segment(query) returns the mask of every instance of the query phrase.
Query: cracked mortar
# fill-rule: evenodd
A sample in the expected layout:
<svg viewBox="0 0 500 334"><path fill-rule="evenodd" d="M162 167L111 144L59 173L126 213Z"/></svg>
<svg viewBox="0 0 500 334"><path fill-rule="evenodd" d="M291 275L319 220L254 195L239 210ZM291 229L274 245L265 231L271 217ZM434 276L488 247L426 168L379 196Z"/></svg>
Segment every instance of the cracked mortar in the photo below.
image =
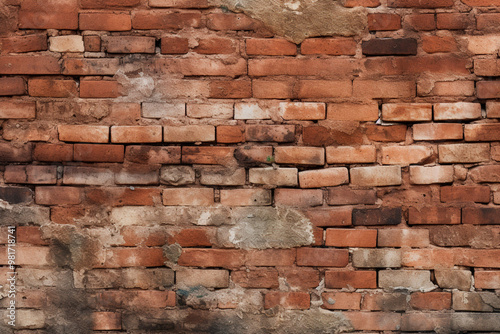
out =
<svg viewBox="0 0 500 334"><path fill-rule="evenodd" d="M227 7L230 10L236 12L242 12L253 18L261 21L275 33L286 38L294 43L299 44L308 37L342 35L340 36L352 36L360 34L367 27L367 14L365 9L358 8L350 9L343 7L335 1L327 0L300 0L294 1L272 0L210 0L211 5Z"/></svg>

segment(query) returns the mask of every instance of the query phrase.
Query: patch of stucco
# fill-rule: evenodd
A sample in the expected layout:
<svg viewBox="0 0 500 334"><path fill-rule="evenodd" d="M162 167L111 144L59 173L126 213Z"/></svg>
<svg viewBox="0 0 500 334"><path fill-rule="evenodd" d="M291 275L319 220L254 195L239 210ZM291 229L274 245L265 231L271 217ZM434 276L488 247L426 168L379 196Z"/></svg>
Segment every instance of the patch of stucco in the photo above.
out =
<svg viewBox="0 0 500 334"><path fill-rule="evenodd" d="M339 35L342 36L350 36L357 35L365 29L367 24L367 14L365 9L359 8L346 8L340 5L337 1L330 0L215 0L210 0L212 5L226 7L230 10L236 12L242 12L257 20L261 21L276 34L284 37L292 41L297 44L301 43L304 39L310 37Z"/></svg>

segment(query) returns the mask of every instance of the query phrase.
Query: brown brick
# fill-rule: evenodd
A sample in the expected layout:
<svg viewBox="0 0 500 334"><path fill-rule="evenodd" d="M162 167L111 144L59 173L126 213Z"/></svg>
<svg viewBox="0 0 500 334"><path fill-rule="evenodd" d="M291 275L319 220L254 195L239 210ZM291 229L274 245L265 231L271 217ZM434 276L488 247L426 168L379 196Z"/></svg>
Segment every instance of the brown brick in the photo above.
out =
<svg viewBox="0 0 500 334"><path fill-rule="evenodd" d="M32 203L33 199L33 195L31 189L27 187L0 187L0 199L10 204L28 204Z"/></svg>
<svg viewBox="0 0 500 334"><path fill-rule="evenodd" d="M333 77L338 78L346 78L353 74L357 69L359 65L357 61L349 59L332 58L328 59L312 58L271 58L267 59L250 59L248 62L248 74L253 77L285 75L294 76L316 76L319 78Z"/></svg>
<svg viewBox="0 0 500 334"><path fill-rule="evenodd" d="M382 142L400 142L406 140L406 134L407 126L405 125L381 126L379 125L366 125L366 134L369 139L373 141Z"/></svg>
<svg viewBox="0 0 500 334"><path fill-rule="evenodd" d="M352 82L349 80L338 81L322 80L299 80L299 86L298 97L306 99L313 99L339 97L347 97L351 96L352 92ZM323 115L321 119L325 118L324 117L324 112Z"/></svg>
<svg viewBox="0 0 500 334"><path fill-rule="evenodd" d="M253 79L252 82L252 87L253 97L263 99L290 99L294 97L293 88L294 85L292 81L269 80L265 80Z"/></svg>
<svg viewBox="0 0 500 334"><path fill-rule="evenodd" d="M263 141L286 142L291 142L295 141L295 125L246 125L246 141L255 141L259 142Z"/></svg>
<svg viewBox="0 0 500 334"><path fill-rule="evenodd" d="M42 205L65 205L80 204L82 197L82 193L81 188L73 187L48 186L46 187L36 187L35 192L35 203Z"/></svg>
<svg viewBox="0 0 500 334"><path fill-rule="evenodd" d="M420 208L410 207L409 210L409 216L408 225L431 225L454 224L460 224L461 220L461 212L460 208L450 207L424 207Z"/></svg>
<svg viewBox="0 0 500 334"><path fill-rule="evenodd" d="M87 35L83 37L84 43L84 48L86 52L100 52L101 50L101 40L100 36L94 35Z"/></svg>
<svg viewBox="0 0 500 334"><path fill-rule="evenodd" d="M222 189L220 192L220 201L222 205L233 206L252 206L271 205L271 191L264 189Z"/></svg>
<svg viewBox="0 0 500 334"><path fill-rule="evenodd" d="M401 29L401 19L400 15L394 14L377 13L368 14L368 29L371 31L388 31Z"/></svg>
<svg viewBox="0 0 500 334"><path fill-rule="evenodd" d="M441 202L466 202L489 203L490 201L490 188L487 186L442 186L441 189Z"/></svg>
<svg viewBox="0 0 500 334"><path fill-rule="evenodd" d="M361 308L364 310L375 311L405 311L407 308L407 295L402 293L370 293L364 295Z"/></svg>
<svg viewBox="0 0 500 334"><path fill-rule="evenodd" d="M330 188L328 191L328 196L327 203L330 205L339 205L362 204L375 204L377 200L375 191L371 190L358 190L347 188L340 188Z"/></svg>
<svg viewBox="0 0 500 334"><path fill-rule="evenodd" d="M86 202L91 205L125 206L152 206L161 202L160 189L156 188L144 188L122 187L102 187L98 188L85 188Z"/></svg>
<svg viewBox="0 0 500 334"><path fill-rule="evenodd" d="M89 30L122 31L127 31L132 29L130 14L126 13L102 12L96 12L92 13L79 13L79 30Z"/></svg>
<svg viewBox="0 0 500 334"><path fill-rule="evenodd" d="M109 139L109 126L75 125L59 125L58 128L59 136L59 140L63 141L74 142L104 143L107 143Z"/></svg>
<svg viewBox="0 0 500 334"><path fill-rule="evenodd" d="M277 188L274 193L274 199L275 203L279 205L292 206L318 206L323 204L323 191L318 189L312 189L308 190L302 189L295 189Z"/></svg>
<svg viewBox="0 0 500 334"><path fill-rule="evenodd" d="M204 147L196 147L182 146L182 164L216 164L223 165L231 163L235 160L233 156L235 150L231 147L212 147L208 146Z"/></svg>
<svg viewBox="0 0 500 334"><path fill-rule="evenodd" d="M0 101L0 119L30 119L35 118L36 114L36 107L35 102L20 101L10 100Z"/></svg>
<svg viewBox="0 0 500 334"><path fill-rule="evenodd" d="M457 13L437 13L436 18L437 24L437 28L439 29L458 30L462 30L467 29L470 24L467 14Z"/></svg>
<svg viewBox="0 0 500 334"><path fill-rule="evenodd" d="M97 162L123 162L124 158L124 145L105 145L83 144L74 144L74 161Z"/></svg>
<svg viewBox="0 0 500 334"><path fill-rule="evenodd" d="M243 168L236 168L217 166L202 166L197 171L201 174L200 179L200 183L203 185L215 185L228 186L245 185L246 181L246 170Z"/></svg>
<svg viewBox="0 0 500 334"><path fill-rule="evenodd" d="M448 36L422 36L422 49L426 52L430 54L434 53L451 52L457 51L458 47L454 37Z"/></svg>
<svg viewBox="0 0 500 334"><path fill-rule="evenodd" d="M165 259L161 248L121 248L115 247L106 249L106 259L96 267L101 268L109 268L132 267L156 267L164 265Z"/></svg>
<svg viewBox="0 0 500 334"><path fill-rule="evenodd" d="M80 75L84 76L89 75L114 75L118 71L119 65L119 59L115 58L96 59L84 58L66 58L63 62L63 74L68 75Z"/></svg>
<svg viewBox="0 0 500 334"><path fill-rule="evenodd" d="M401 208L393 208L381 207L383 208L371 209L353 209L353 225L371 226L382 225L397 225L401 223L402 219L402 212Z"/></svg>
<svg viewBox="0 0 500 334"><path fill-rule="evenodd" d="M413 164L424 164L431 159L433 153L431 148L427 146L412 145L410 146L386 146L381 148L382 162L384 164L399 165L401 166Z"/></svg>
<svg viewBox="0 0 500 334"><path fill-rule="evenodd" d="M257 22L253 20L248 16L244 14L228 13L214 13L207 16L207 27L212 30L220 31L229 30L256 30L259 26Z"/></svg>
<svg viewBox="0 0 500 334"><path fill-rule="evenodd" d="M317 38L313 39L307 39L302 42L301 47L301 53L305 55L312 54L318 54L335 55L333 56L342 55L355 55L356 51L357 44L353 39L349 38Z"/></svg>
<svg viewBox="0 0 500 334"><path fill-rule="evenodd" d="M490 160L490 148L489 144L481 144L453 144L439 145L438 149L439 151L439 163L467 163L484 162Z"/></svg>
<svg viewBox="0 0 500 334"><path fill-rule="evenodd" d="M479 289L499 289L500 285L500 271L475 271L474 277L475 281L475 287Z"/></svg>
<svg viewBox="0 0 500 334"><path fill-rule="evenodd" d="M230 99L234 99L249 98L252 96L251 85L251 81L246 80L228 81L219 80L210 82L210 92L209 96L212 98Z"/></svg>
<svg viewBox="0 0 500 334"><path fill-rule="evenodd" d="M161 53L164 54L184 54L188 52L189 52L188 38L170 37L164 37L162 38L161 39Z"/></svg>
<svg viewBox="0 0 500 334"><path fill-rule="evenodd" d="M339 209L335 208L333 209L310 209L303 211L306 217L312 222L314 226L319 227L344 226L352 225L352 208L341 208Z"/></svg>
<svg viewBox="0 0 500 334"><path fill-rule="evenodd" d="M328 103L328 113L327 118L329 119L341 121L376 121L379 117L379 109L377 103L356 104L348 103Z"/></svg>
<svg viewBox="0 0 500 334"><path fill-rule="evenodd" d="M238 285L244 288L277 288L279 284L278 279L278 271L273 268L271 269L264 268L260 269L246 271L233 271L231 275L231 280Z"/></svg>
<svg viewBox="0 0 500 334"><path fill-rule="evenodd" d="M440 8L449 7L453 6L453 0L391 0L387 3L389 7L402 8Z"/></svg>
<svg viewBox="0 0 500 334"><path fill-rule="evenodd" d="M121 324L122 318L121 313L115 312L92 312L92 320L93 324L92 329L95 330L103 330L107 331L114 330L122 330Z"/></svg>
<svg viewBox="0 0 500 334"><path fill-rule="evenodd" d="M413 98L416 94L416 86L414 81L392 81L360 80L356 79L353 83L353 96L359 98L367 99L384 98Z"/></svg>
<svg viewBox="0 0 500 334"><path fill-rule="evenodd" d="M417 42L415 39L407 38L405 39L374 39L367 41L362 41L362 50L364 55L417 55Z"/></svg>
<svg viewBox="0 0 500 334"><path fill-rule="evenodd" d="M343 267L347 266L348 262L348 250L331 249L317 248L306 248L302 247L297 249L297 266L312 266L335 267Z"/></svg>
<svg viewBox="0 0 500 334"><path fill-rule="evenodd" d="M462 208L462 223L465 224L496 225L500 224L500 209L492 207L479 207L471 208L473 207Z"/></svg>
<svg viewBox="0 0 500 334"><path fill-rule="evenodd" d="M152 7L166 7L187 8L208 8L209 6L208 1L206 0L149 0L149 6Z"/></svg>
<svg viewBox="0 0 500 334"><path fill-rule="evenodd" d="M55 2L44 2L43 4L33 0L30 0L21 2L21 8L19 12L19 28L24 29L63 29L76 30L78 27L78 8L75 1L66 1L65 3Z"/></svg>
<svg viewBox="0 0 500 334"><path fill-rule="evenodd" d="M238 143L243 142L245 141L245 137L244 128L240 126L232 126L220 125L222 126L217 126L216 132L217 142L222 143Z"/></svg>
<svg viewBox="0 0 500 334"><path fill-rule="evenodd" d="M24 79L20 77L7 77L3 78L0 78L0 96L22 95L26 94L26 85Z"/></svg>
<svg viewBox="0 0 500 334"><path fill-rule="evenodd" d="M184 248L178 262L179 266L193 266L205 268L214 267L218 267L236 269L243 265L245 261L245 255L244 251L231 249L200 249Z"/></svg>
<svg viewBox="0 0 500 334"><path fill-rule="evenodd" d="M344 270L342 271L325 271L325 284L326 288L339 289L345 288L366 289L370 289L377 288L377 271L352 271Z"/></svg>
<svg viewBox="0 0 500 334"><path fill-rule="evenodd" d="M105 46L108 53L155 53L155 37L135 36L109 36L105 38Z"/></svg>
<svg viewBox="0 0 500 334"><path fill-rule="evenodd" d="M380 229L378 232L378 247L405 247L420 248L424 248L429 246L429 231L425 229Z"/></svg>
<svg viewBox="0 0 500 334"><path fill-rule="evenodd" d="M500 62L496 59L475 59L474 62L474 72L476 75L483 76L500 76Z"/></svg>
<svg viewBox="0 0 500 334"><path fill-rule="evenodd" d="M126 147L125 158L127 159L125 160L136 163L149 164L179 164L181 159L181 147L177 146L152 146L142 145L140 146L130 145ZM121 146L120 144L115 146Z"/></svg>
<svg viewBox="0 0 500 334"><path fill-rule="evenodd" d="M317 188L335 186L341 185L349 182L348 169L342 167L340 168L330 168L318 170L314 170L304 171L299 173L299 183L301 188Z"/></svg>
<svg viewBox="0 0 500 334"><path fill-rule="evenodd" d="M6 166L4 174L4 178L6 183L18 183L41 184L56 184L57 178L57 166L41 166L37 165L17 166L10 166Z"/></svg>

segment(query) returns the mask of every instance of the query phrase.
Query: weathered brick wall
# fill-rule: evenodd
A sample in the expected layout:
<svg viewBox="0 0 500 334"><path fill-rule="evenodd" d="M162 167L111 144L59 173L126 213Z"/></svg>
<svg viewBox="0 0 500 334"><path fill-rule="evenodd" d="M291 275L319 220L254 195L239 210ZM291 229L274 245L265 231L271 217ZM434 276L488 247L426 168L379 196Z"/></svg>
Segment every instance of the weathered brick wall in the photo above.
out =
<svg viewBox="0 0 500 334"><path fill-rule="evenodd" d="M359 35L309 38L297 45L277 35L254 18L199 0L1 0L0 5L0 187L2 318L1 333L332 333L345 331L462 332L500 332L500 99L500 1L493 0L344 0L343 7L366 7L366 28ZM7 237L9 225L17 226L17 266L16 327L7 325L8 287Z"/></svg>

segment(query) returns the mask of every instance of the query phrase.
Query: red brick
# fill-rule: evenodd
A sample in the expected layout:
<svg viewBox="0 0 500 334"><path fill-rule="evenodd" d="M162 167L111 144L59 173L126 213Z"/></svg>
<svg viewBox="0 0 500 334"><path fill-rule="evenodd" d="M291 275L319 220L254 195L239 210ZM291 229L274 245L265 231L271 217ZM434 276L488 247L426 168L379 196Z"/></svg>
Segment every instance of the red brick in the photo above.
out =
<svg viewBox="0 0 500 334"><path fill-rule="evenodd" d="M269 266L273 267L280 266L291 266L295 263L296 255L296 249L269 249L267 250L257 250L251 251L247 254L246 265L249 266Z"/></svg>
<svg viewBox="0 0 500 334"><path fill-rule="evenodd" d="M418 31L426 31L435 30L436 28L436 23L434 14L414 14L406 16L405 21L408 22L410 26L414 29Z"/></svg>
<svg viewBox="0 0 500 334"><path fill-rule="evenodd" d="M157 143L162 142L162 126L150 125L152 126L111 126L111 142L116 143Z"/></svg>
<svg viewBox="0 0 500 334"><path fill-rule="evenodd" d="M228 147L212 147L208 146L200 147L191 147L184 146L182 149L182 164L214 164L225 165L234 162L233 152L234 154L234 148Z"/></svg>
<svg viewBox="0 0 500 334"><path fill-rule="evenodd" d="M261 39L253 38L246 40L246 49L247 55L263 55L276 56L297 55L297 46L294 44L284 39L275 38L271 39Z"/></svg>
<svg viewBox="0 0 500 334"><path fill-rule="evenodd" d="M30 143L26 144L21 147L14 146L10 143L0 143L0 162L28 162L32 161L32 146Z"/></svg>
<svg viewBox="0 0 500 334"><path fill-rule="evenodd" d="M356 97L360 97L369 99L376 98L405 98L414 97L416 94L416 86L414 81L383 81L361 80L355 79L353 85L353 95Z"/></svg>
<svg viewBox="0 0 500 334"><path fill-rule="evenodd" d="M293 88L294 84L290 81L284 81L258 80L252 80L252 87L253 97L263 99L288 99L294 97Z"/></svg>
<svg viewBox="0 0 500 334"><path fill-rule="evenodd" d="M66 58L63 62L63 74L68 75L114 75L118 71L119 65L119 58L96 59L74 58Z"/></svg>
<svg viewBox="0 0 500 334"><path fill-rule="evenodd" d="M466 141L496 141L500 140L500 124L466 124L464 130L464 136Z"/></svg>
<svg viewBox="0 0 500 334"><path fill-rule="evenodd" d="M209 97L214 98L222 98L233 99L248 98L252 96L252 92L251 81L246 80L228 81L219 80L210 82L210 92Z"/></svg>
<svg viewBox="0 0 500 334"><path fill-rule="evenodd" d="M18 227L17 228L17 241L20 243L27 243L33 245L49 245L48 241L44 240L42 237L42 233L39 226L20 226Z"/></svg>
<svg viewBox="0 0 500 334"><path fill-rule="evenodd" d="M88 9L107 9L121 7L134 7L140 4L140 0L81 0L80 4L81 8Z"/></svg>
<svg viewBox="0 0 500 334"><path fill-rule="evenodd" d="M131 19L130 14L126 13L104 12L97 12L93 13L79 13L79 30L91 30L116 31L126 31L131 30Z"/></svg>
<svg viewBox="0 0 500 334"><path fill-rule="evenodd" d="M123 162L124 158L124 145L105 145L83 144L74 144L74 161L95 162Z"/></svg>
<svg viewBox="0 0 500 334"><path fill-rule="evenodd" d="M72 161L73 159L73 144L55 144L37 143L34 149L33 156L35 161L49 161L53 162Z"/></svg>
<svg viewBox="0 0 500 334"><path fill-rule="evenodd" d="M380 229L378 232L378 247L403 247L424 248L429 246L429 231L425 229Z"/></svg>
<svg viewBox="0 0 500 334"><path fill-rule="evenodd" d="M41 97L74 97L78 96L76 81L70 80L46 79L30 79L28 82L28 91L30 96Z"/></svg>
<svg viewBox="0 0 500 334"><path fill-rule="evenodd" d="M419 209L418 208L410 207L409 210L409 215L408 224L411 225L422 225L420 224L429 225L456 224L461 224L461 212L460 208L450 207L423 207Z"/></svg>
<svg viewBox="0 0 500 334"><path fill-rule="evenodd" d="M478 99L491 99L500 98L500 82L496 81L481 81L476 83L477 95Z"/></svg>
<svg viewBox="0 0 500 334"><path fill-rule="evenodd" d="M127 226L121 229L120 234L123 240L118 241L120 242L113 243L113 245L124 246L145 246L149 247L154 246L164 246L167 242L167 235L166 231L157 229L140 227L134 226Z"/></svg>
<svg viewBox="0 0 500 334"><path fill-rule="evenodd" d="M41 184L56 184L57 178L57 166L41 166L37 165L13 166L6 166L4 174L4 178L6 183L18 183Z"/></svg>
<svg viewBox="0 0 500 334"><path fill-rule="evenodd" d="M490 201L490 188L487 186L442 186L441 189L441 202L466 202L489 203Z"/></svg>
<svg viewBox="0 0 500 334"><path fill-rule="evenodd" d="M74 187L48 186L46 187L35 187L35 203L42 205L69 205L80 204L82 197L82 193L81 188Z"/></svg>
<svg viewBox="0 0 500 334"><path fill-rule="evenodd" d="M24 79L20 77L7 77L3 78L0 78L0 96L22 95L26 94L26 85Z"/></svg>
<svg viewBox="0 0 500 334"><path fill-rule="evenodd" d="M491 182L493 183L500 182L500 166L496 165L487 165L483 166L479 166L469 170L469 177L476 183Z"/></svg>
<svg viewBox="0 0 500 334"><path fill-rule="evenodd" d="M132 26L134 29L145 30L179 30L188 27L192 27L196 28L201 26L201 13L186 12L180 13L165 11L142 10L133 12L132 19Z"/></svg>
<svg viewBox="0 0 500 334"><path fill-rule="evenodd" d="M351 96L352 92L352 82L349 80L339 81L317 80L299 80L299 85L298 98L322 98L343 97L347 97Z"/></svg>
<svg viewBox="0 0 500 334"><path fill-rule="evenodd" d="M161 201L160 189L154 188L141 188L121 187L103 187L99 188L87 188L85 194L87 203L93 205L122 206L153 206Z"/></svg>
<svg viewBox="0 0 500 334"><path fill-rule="evenodd" d="M63 3L55 1L40 3L35 0L21 1L21 8L19 12L19 28L24 29L61 29L76 30L78 27L78 6L75 0L62 2Z"/></svg>
<svg viewBox="0 0 500 334"><path fill-rule="evenodd" d="M325 287L335 289L349 288L360 289L372 289L377 288L377 271L357 271L344 270L340 271L325 271Z"/></svg>
<svg viewBox="0 0 500 334"><path fill-rule="evenodd" d="M299 182L301 188L317 188L335 186L341 185L349 182L348 169L342 167L340 168L329 168L325 169L304 171L299 173Z"/></svg>
<svg viewBox="0 0 500 334"><path fill-rule="evenodd" d="M420 164L424 164L431 159L433 153L431 147L425 146L414 145L410 146L386 146L381 148L382 162L384 164L401 165Z"/></svg>
<svg viewBox="0 0 500 334"><path fill-rule="evenodd" d="M101 40L100 36L88 35L87 35L83 37L84 41L84 48L86 52L100 52L101 50Z"/></svg>
<svg viewBox="0 0 500 334"><path fill-rule="evenodd" d="M102 268L112 268L135 267L158 267L163 266L166 259L164 257L162 248L122 248L115 247L106 250L106 257L104 261L95 267Z"/></svg>
<svg viewBox="0 0 500 334"><path fill-rule="evenodd" d="M155 53L155 37L135 36L109 36L104 39L107 52L110 53Z"/></svg>
<svg viewBox="0 0 500 334"><path fill-rule="evenodd" d="M360 310L361 299L362 295L360 293L350 292L322 292L323 307L327 309L336 310Z"/></svg>
<svg viewBox="0 0 500 334"><path fill-rule="evenodd" d="M0 119L30 119L35 118L36 114L36 107L35 102L20 101L12 100L5 100L0 102Z"/></svg>
<svg viewBox="0 0 500 334"><path fill-rule="evenodd" d="M47 38L46 34L35 34L31 35L19 36L6 37L0 39L0 44L2 53L19 53L39 51L44 51L48 49Z"/></svg>
<svg viewBox="0 0 500 334"><path fill-rule="evenodd" d="M179 164L181 159L181 147L176 146L137 146L131 145L133 146L127 146L125 154L126 160L132 162L146 164Z"/></svg>
<svg viewBox="0 0 500 334"><path fill-rule="evenodd" d="M500 208L490 207L479 207L471 208L473 207L462 208L462 224L468 224L495 225L493 224L500 225Z"/></svg>
<svg viewBox="0 0 500 334"><path fill-rule="evenodd" d="M211 247L212 245L209 235L205 229L200 229L188 228L175 232L171 232L168 238L168 243L171 244L177 243L182 247Z"/></svg>
<svg viewBox="0 0 500 334"><path fill-rule="evenodd" d="M413 124L413 140L427 140L431 141L446 140L459 140L463 138L463 128L462 124L456 123L427 123L423 124Z"/></svg>
<svg viewBox="0 0 500 334"><path fill-rule="evenodd" d="M357 43L353 39L347 38L317 38L313 39L307 39L302 42L301 47L301 53L305 55L312 54L318 54L335 55L333 56L342 55L355 55L357 46Z"/></svg>
<svg viewBox="0 0 500 334"><path fill-rule="evenodd" d="M394 14L377 13L368 14L368 29L371 31L388 31L401 29L401 19L400 15Z"/></svg>
<svg viewBox="0 0 500 334"><path fill-rule="evenodd" d="M211 267L220 267L232 269L236 269L242 266L245 262L245 255L244 251L231 249L198 249L184 248L181 255L178 260L178 265L183 266L192 266L204 268Z"/></svg>
<svg viewBox="0 0 500 334"><path fill-rule="evenodd" d="M207 16L207 27L212 30L220 31L227 30L256 30L260 25L245 14L227 13L214 13Z"/></svg>
<svg viewBox="0 0 500 334"><path fill-rule="evenodd" d="M93 81L88 80L84 80L80 82L80 98L115 98L121 96L121 88L120 84L116 81L105 80Z"/></svg>
<svg viewBox="0 0 500 334"><path fill-rule="evenodd" d="M215 127L211 125L185 125L183 126L164 126L164 130L163 139L164 142L208 142L215 141Z"/></svg>
<svg viewBox="0 0 500 334"><path fill-rule="evenodd" d="M474 62L474 73L479 76L500 76L500 61L497 59L475 59Z"/></svg>
<svg viewBox="0 0 500 334"><path fill-rule="evenodd" d="M337 59L333 58L329 59L309 58L282 58L280 59L250 59L248 62L248 74L255 77L266 76L286 75L293 76L316 76L319 78L334 77L345 78L349 77L357 71L359 65L356 60L346 59Z"/></svg>
<svg viewBox="0 0 500 334"><path fill-rule="evenodd" d="M41 56L38 55L34 56L0 56L0 74L12 75L16 74L29 75L44 75L61 74L61 66L59 63L57 58L50 56Z"/></svg>
<svg viewBox="0 0 500 334"><path fill-rule="evenodd" d="M278 274L277 270L273 268L271 269L264 268L260 269L245 271L233 271L231 275L231 280L236 284L244 288L277 288L279 285L278 278Z"/></svg>
<svg viewBox="0 0 500 334"><path fill-rule="evenodd" d="M482 144L479 143L475 144L453 144L439 145L439 163L469 163L489 161L490 159L490 146L488 143Z"/></svg>
<svg viewBox="0 0 500 334"><path fill-rule="evenodd" d="M246 141L268 142L291 142L295 141L295 125L246 125Z"/></svg>
<svg viewBox="0 0 500 334"><path fill-rule="evenodd" d="M281 277L283 277L290 286L299 288L303 289L314 288L318 287L320 282L318 270L313 269L305 267L294 267L290 268L282 267L278 269Z"/></svg>
<svg viewBox="0 0 500 334"><path fill-rule="evenodd" d="M109 140L109 126L77 125L59 125L58 128L59 136L59 140L63 141L76 142L103 143L107 143Z"/></svg>
<svg viewBox="0 0 500 334"><path fill-rule="evenodd" d="M332 209L311 209L304 211L304 213L314 226L319 227L346 226L352 225L352 208L336 208Z"/></svg>
<svg viewBox="0 0 500 334"><path fill-rule="evenodd" d="M228 126L223 125L221 126L217 126L216 132L217 142L222 143L237 143L244 142L245 140L245 135L244 128L240 126Z"/></svg>
<svg viewBox="0 0 500 334"><path fill-rule="evenodd" d="M325 245L333 247L377 247L377 230L371 230L367 229L363 230L345 229L327 229L326 234Z"/></svg>
<svg viewBox="0 0 500 334"><path fill-rule="evenodd" d="M318 206L323 204L323 191L319 189L303 190L305 189L294 189L280 188L275 190L274 195L274 199L275 203L279 205L292 206Z"/></svg>
<svg viewBox="0 0 500 334"><path fill-rule="evenodd" d="M327 118L329 119L341 121L376 121L379 117L379 111L378 104L375 102L371 103L362 104L342 103L328 103L328 111Z"/></svg>
<svg viewBox="0 0 500 334"><path fill-rule="evenodd" d="M117 312L93 312L92 315L93 326L92 329L95 330L103 330L107 331L112 330L122 330L121 323L121 313Z"/></svg>
<svg viewBox="0 0 500 334"><path fill-rule="evenodd" d="M382 331L386 330L393 331L398 331L401 327L401 315L397 313L373 312L354 312L345 312L343 313L349 320L354 329L357 330Z"/></svg>
<svg viewBox="0 0 500 334"><path fill-rule="evenodd" d="M439 13L436 15L437 25L437 29L458 30L463 30L467 28L470 24L467 14L457 13Z"/></svg>
<svg viewBox="0 0 500 334"><path fill-rule="evenodd" d="M171 206L180 205L208 206L213 205L214 203L214 190L211 188L168 188L163 190L163 204Z"/></svg>
<svg viewBox="0 0 500 334"><path fill-rule="evenodd" d="M500 287L500 271L475 271L474 276L474 281L476 289L499 289Z"/></svg>
<svg viewBox="0 0 500 334"><path fill-rule="evenodd" d="M232 54L236 52L233 40L225 38L217 38L206 38L198 40L198 45L192 51L202 54Z"/></svg>
<svg viewBox="0 0 500 334"><path fill-rule="evenodd" d="M418 249L404 250L402 257L402 265L405 267L413 267L419 269L428 269L451 268L454 266L454 254L453 249L449 248L435 248L431 249Z"/></svg>
<svg viewBox="0 0 500 334"><path fill-rule="evenodd" d="M388 7L403 8L440 8L449 7L453 6L453 0L390 0L388 3Z"/></svg>
<svg viewBox="0 0 500 334"><path fill-rule="evenodd" d="M315 165L324 165L325 161L325 154L323 148L311 147L284 146L283 146L278 146L280 147L276 147L274 151L276 163L283 164Z"/></svg>
<svg viewBox="0 0 500 334"><path fill-rule="evenodd" d="M302 247L297 249L297 265L302 266L343 267L347 266L349 257L348 250L333 249L317 248L306 248Z"/></svg>
<svg viewBox="0 0 500 334"><path fill-rule="evenodd" d="M164 54L184 54L188 52L189 52L188 38L170 37L164 37L162 38L161 39L161 53Z"/></svg>
<svg viewBox="0 0 500 334"><path fill-rule="evenodd" d="M455 265L462 266L472 267L489 268L500 268L500 249L483 250L464 248L455 249L454 259Z"/></svg>
<svg viewBox="0 0 500 334"><path fill-rule="evenodd" d="M387 103L382 105L382 120L387 121L405 122L426 121L432 121L432 104L422 103Z"/></svg>
<svg viewBox="0 0 500 334"><path fill-rule="evenodd" d="M430 53L449 52L453 52L458 50L456 41L453 37L449 36L422 36L422 48L425 52Z"/></svg>
<svg viewBox="0 0 500 334"><path fill-rule="evenodd" d="M166 7L187 8L208 8L209 6L208 1L206 0L149 0L149 6L152 7Z"/></svg>
<svg viewBox="0 0 500 334"><path fill-rule="evenodd" d="M310 305L310 297L309 293L303 292L291 292L277 291L273 291L266 294L264 300L264 308L267 309L275 307L280 306L286 309L295 309L304 310L309 309Z"/></svg>

